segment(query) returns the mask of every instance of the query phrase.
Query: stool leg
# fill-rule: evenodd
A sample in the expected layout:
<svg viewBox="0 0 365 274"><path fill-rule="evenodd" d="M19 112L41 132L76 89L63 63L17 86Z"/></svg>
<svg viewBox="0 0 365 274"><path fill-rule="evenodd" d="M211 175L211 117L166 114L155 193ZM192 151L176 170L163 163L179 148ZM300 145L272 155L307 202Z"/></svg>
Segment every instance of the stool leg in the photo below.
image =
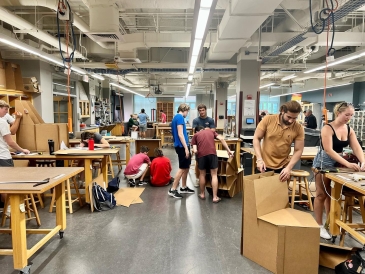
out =
<svg viewBox="0 0 365 274"><path fill-rule="evenodd" d="M312 202L311 195L309 188L309 184L307 179L305 176L304 181L306 190L308 202L309 202L309 206L311 211L313 211L313 206Z"/></svg>
<svg viewBox="0 0 365 274"><path fill-rule="evenodd" d="M341 246L344 246L344 241L346 233L346 232L342 227L341 232L339 245Z"/></svg>
<svg viewBox="0 0 365 274"><path fill-rule="evenodd" d="M111 170L111 175L113 179L114 177L114 173L112 161L111 156L108 156L108 163L109 167Z"/></svg>
<svg viewBox="0 0 365 274"><path fill-rule="evenodd" d="M350 200L350 205L347 213L348 215L349 223L353 223L352 222L353 213L352 215L354 204L354 197L351 197Z"/></svg>
<svg viewBox="0 0 365 274"><path fill-rule="evenodd" d="M120 171L122 168L121 158L120 155L120 150L116 155L117 162L118 164L117 163L118 167L118 171Z"/></svg>
<svg viewBox="0 0 365 274"><path fill-rule="evenodd" d="M83 205L82 198L79 191L78 185L76 181L76 177L73 177L73 184L75 191L77 198L78 196L78 201L81 208Z"/></svg>
<svg viewBox="0 0 365 274"><path fill-rule="evenodd" d="M24 201L26 213L28 217L28 219L32 217L31 214L30 206L29 201L30 197L29 199L29 195L25 195L25 199Z"/></svg>
<svg viewBox="0 0 365 274"><path fill-rule="evenodd" d="M52 213L53 212L53 208L55 204L55 190L53 187L52 198L50 205L49 212Z"/></svg>
<svg viewBox="0 0 365 274"><path fill-rule="evenodd" d="M302 177L298 177L298 184L299 198L301 200L303 200L302 193Z"/></svg>
<svg viewBox="0 0 365 274"><path fill-rule="evenodd" d="M66 182L67 196L69 209L69 213L71 214L73 213L72 202L71 192L70 185L70 181L68 178Z"/></svg>
<svg viewBox="0 0 365 274"><path fill-rule="evenodd" d="M296 191L296 181L297 179L295 175L293 178L292 192L291 203L291 208L294 208L294 204Z"/></svg>
<svg viewBox="0 0 365 274"><path fill-rule="evenodd" d="M345 197L345 199L342 212L342 221L345 223L347 223L347 219L348 203L348 197Z"/></svg>
<svg viewBox="0 0 365 274"><path fill-rule="evenodd" d="M362 196L361 196L357 197L357 198L359 202L360 209L362 217L362 220L364 224L365 222L365 212L364 201L364 197Z"/></svg>
<svg viewBox="0 0 365 274"><path fill-rule="evenodd" d="M44 204L43 200L41 196L41 194L37 194L37 197L41 208L44 208Z"/></svg>
<svg viewBox="0 0 365 274"><path fill-rule="evenodd" d="M30 194L30 196L32 207L33 212L35 216L36 220L38 226L41 226L41 223L37 208L35 202L33 194Z"/></svg>
<svg viewBox="0 0 365 274"><path fill-rule="evenodd" d="M4 204L4 210L2 215L1 226L4 227L6 221L7 220L5 219L10 217L5 213L7 213L7 209L9 204L9 196L7 196L7 197Z"/></svg>

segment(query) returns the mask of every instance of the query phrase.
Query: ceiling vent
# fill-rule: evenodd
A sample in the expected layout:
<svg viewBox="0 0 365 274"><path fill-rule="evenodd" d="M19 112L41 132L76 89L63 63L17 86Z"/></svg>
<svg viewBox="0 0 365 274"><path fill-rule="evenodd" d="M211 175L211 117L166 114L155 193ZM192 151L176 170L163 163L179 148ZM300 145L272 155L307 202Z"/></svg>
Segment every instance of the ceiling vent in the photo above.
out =
<svg viewBox="0 0 365 274"><path fill-rule="evenodd" d="M116 56L115 58L114 56L114 61L118 63L141 63L140 59L136 58L120 57Z"/></svg>
<svg viewBox="0 0 365 274"><path fill-rule="evenodd" d="M119 41L123 42L124 40L123 36L119 31L117 32L89 32L88 35L91 36L94 41L103 42L112 42Z"/></svg>

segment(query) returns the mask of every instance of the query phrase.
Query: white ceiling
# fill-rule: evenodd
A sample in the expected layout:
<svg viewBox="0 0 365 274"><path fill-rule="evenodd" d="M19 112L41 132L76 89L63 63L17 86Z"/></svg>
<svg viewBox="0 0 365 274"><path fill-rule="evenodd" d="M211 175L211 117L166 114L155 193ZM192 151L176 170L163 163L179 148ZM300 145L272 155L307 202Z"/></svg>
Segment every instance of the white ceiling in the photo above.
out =
<svg viewBox="0 0 365 274"><path fill-rule="evenodd" d="M78 43L77 49L79 58L74 62L80 67L102 74L111 81L119 79L120 83L146 95L153 90L149 85L151 79L155 79L165 94L183 95L187 79L187 70L194 13L194 0L119 0L69 0L75 19L75 31ZM229 93L234 94L236 76L235 71L238 51L243 48L251 55L256 56L260 45L263 58L280 47L297 35L308 30L310 26L309 0L218 0L199 63L194 78L191 94L206 94L218 80L230 83ZM274 82L282 86L281 92L290 92L293 87L303 87L318 81L320 86L324 78L323 72L304 74L300 72L324 62L326 47L326 32L319 35L308 35L307 39L293 45L275 57L266 60L262 67L261 85ZM58 54L55 42L45 35L40 36L41 31L54 39L57 35L56 13L54 11L57 1L41 0L0 0L3 15L0 19L4 21L2 33L14 36L14 30L19 39L48 53ZM365 8L361 8L348 14L336 22L336 31L334 45L337 51L335 58L363 49L364 21ZM121 40L115 43L92 40L89 32L91 25L106 25L113 20L112 15L103 17L90 13L90 9L104 10L111 6L117 15ZM332 67L328 77L340 83L354 81L365 75L363 58ZM0 45L2 57L15 59L32 57L19 51ZM113 62L116 55L122 58L138 58L142 63L118 63L120 77L116 76L115 67L105 64ZM291 81L281 82L282 77L297 73L298 77ZM319 9L317 5L320 1L312 0L314 7L314 14ZM341 6L347 4L347 0L338 1ZM206 78L209 72L214 72L214 77ZM258 29L261 25L261 41L259 38ZM287 9L295 20L286 13L283 7Z"/></svg>

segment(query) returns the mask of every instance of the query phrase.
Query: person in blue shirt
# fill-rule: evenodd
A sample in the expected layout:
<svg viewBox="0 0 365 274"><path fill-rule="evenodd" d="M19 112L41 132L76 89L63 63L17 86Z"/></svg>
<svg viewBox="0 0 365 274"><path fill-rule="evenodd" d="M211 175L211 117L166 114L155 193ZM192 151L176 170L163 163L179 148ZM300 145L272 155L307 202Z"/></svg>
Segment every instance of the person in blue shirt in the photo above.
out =
<svg viewBox="0 0 365 274"><path fill-rule="evenodd" d="M145 113L145 109L141 109L141 113L138 114L139 122L139 128L140 138L146 138L147 124L147 120L149 119L148 115Z"/></svg>
<svg viewBox="0 0 365 274"><path fill-rule="evenodd" d="M185 194L194 193L195 191L186 186L187 176L190 168L191 160L191 156L189 144L188 134L186 128L185 119L190 109L189 105L182 103L178 108L178 113L174 117L171 124L171 127L174 144L175 150L178 156L179 162L179 169L176 175L172 186L168 192L168 195L179 199L183 197L181 194ZM179 184L180 179L182 179L182 185L180 188L180 193L177 189Z"/></svg>

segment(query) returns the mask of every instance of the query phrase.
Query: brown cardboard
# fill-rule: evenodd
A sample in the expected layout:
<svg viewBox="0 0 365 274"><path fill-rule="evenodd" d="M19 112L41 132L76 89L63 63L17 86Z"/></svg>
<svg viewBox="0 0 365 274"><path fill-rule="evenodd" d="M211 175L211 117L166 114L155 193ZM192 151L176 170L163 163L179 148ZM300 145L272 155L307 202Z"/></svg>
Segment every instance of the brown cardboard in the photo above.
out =
<svg viewBox="0 0 365 274"><path fill-rule="evenodd" d="M46 124L39 124L35 125L35 131L36 141L37 151L48 152L49 152L48 140L51 139L54 141L54 147L56 152L60 146L58 125L56 124L48 124L44 123Z"/></svg>
<svg viewBox="0 0 365 274"><path fill-rule="evenodd" d="M23 79L24 86L23 90L27 92L32 92L39 93L40 91L37 79L35 78L37 77L26 77L24 78Z"/></svg>
<svg viewBox="0 0 365 274"><path fill-rule="evenodd" d="M54 124L58 125L58 132L59 134L58 138L60 145L62 141L63 141L68 148L69 146L69 136L68 132L69 132L68 128L68 124L66 123L56 123ZM55 147L56 150L60 149L60 147Z"/></svg>
<svg viewBox="0 0 365 274"><path fill-rule="evenodd" d="M5 67L6 87L7 89L18 90L23 90L23 81L21 73L20 66L16 64L14 64L10 62L6 62Z"/></svg>
<svg viewBox="0 0 365 274"><path fill-rule="evenodd" d="M242 237L243 255L274 273L282 273L286 274L293 273L318 273L319 251L319 227L312 216L307 213L288 208L288 193L287 184L279 181L279 175L273 175L273 171L262 174L256 174L244 177L243 218L243 222Z"/></svg>
<svg viewBox="0 0 365 274"><path fill-rule="evenodd" d="M353 247L355 248L344 247L333 245L325 244L321 243L320 246L319 264L322 266L333 269L339 264L350 258L353 253L354 253L361 248L359 248Z"/></svg>
<svg viewBox="0 0 365 274"><path fill-rule="evenodd" d="M31 151L37 151L36 138L35 133L35 129L33 124L25 124L19 126L16 136L17 144L21 147L27 149Z"/></svg>
<svg viewBox="0 0 365 274"><path fill-rule="evenodd" d="M6 89L6 79L5 68L5 64L1 59L0 62L0 89Z"/></svg>
<svg viewBox="0 0 365 274"><path fill-rule="evenodd" d="M121 205L127 207L128 207L132 204L133 204L137 203L134 201L139 201L138 199L144 190L146 188L121 188L114 194L117 204L117 205Z"/></svg>
<svg viewBox="0 0 365 274"><path fill-rule="evenodd" d="M22 101L23 107L28 110L29 114L33 114L31 116L35 124L41 123L45 123L41 116L40 116L38 112L31 102L27 101Z"/></svg>

